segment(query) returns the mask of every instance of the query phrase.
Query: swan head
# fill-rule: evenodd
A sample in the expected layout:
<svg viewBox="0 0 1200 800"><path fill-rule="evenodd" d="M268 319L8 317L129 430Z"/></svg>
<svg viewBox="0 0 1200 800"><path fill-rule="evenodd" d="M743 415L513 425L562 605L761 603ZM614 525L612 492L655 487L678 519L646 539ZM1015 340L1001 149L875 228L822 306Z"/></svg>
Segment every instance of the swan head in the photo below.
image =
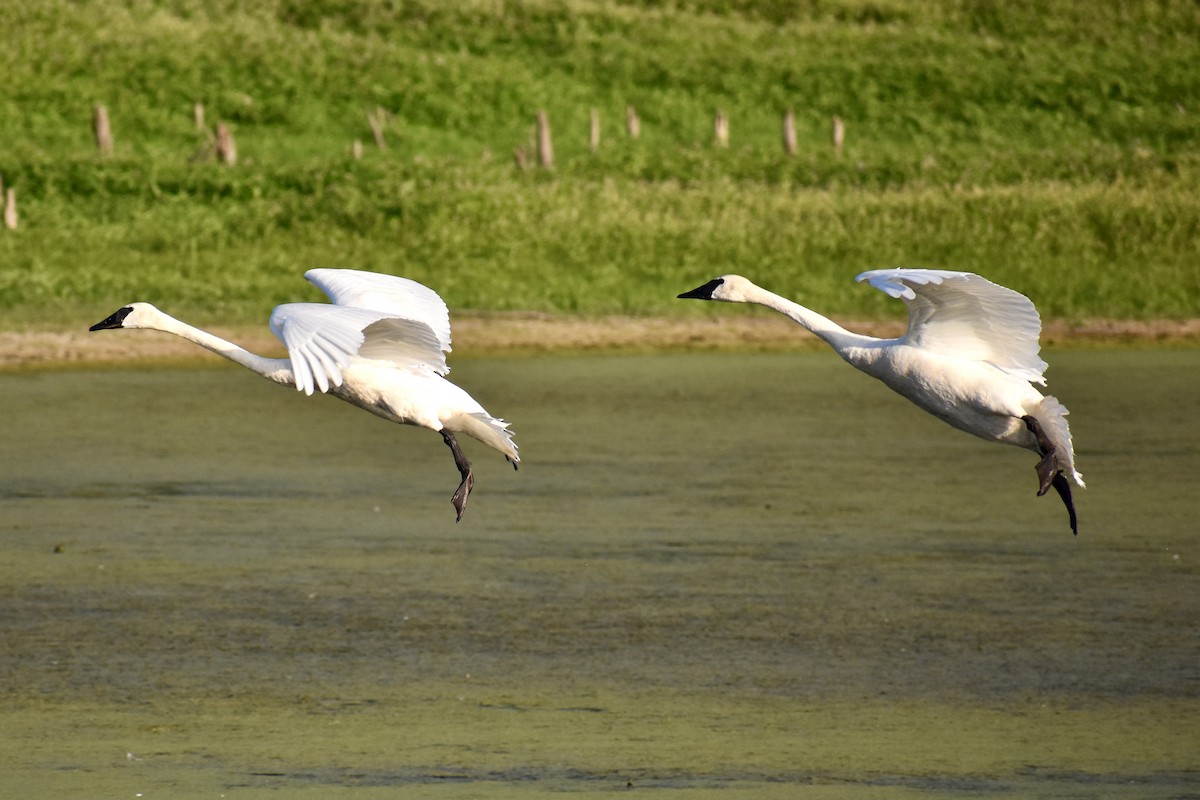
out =
<svg viewBox="0 0 1200 800"><path fill-rule="evenodd" d="M127 305L118 310L103 320L90 327L90 331L113 329L157 328L162 316L161 312L151 304L140 302L135 302Z"/></svg>
<svg viewBox="0 0 1200 800"><path fill-rule="evenodd" d="M679 299L694 299L731 302L748 302L748 290L755 286L747 279L738 275L725 275L716 278L697 288L678 295Z"/></svg>

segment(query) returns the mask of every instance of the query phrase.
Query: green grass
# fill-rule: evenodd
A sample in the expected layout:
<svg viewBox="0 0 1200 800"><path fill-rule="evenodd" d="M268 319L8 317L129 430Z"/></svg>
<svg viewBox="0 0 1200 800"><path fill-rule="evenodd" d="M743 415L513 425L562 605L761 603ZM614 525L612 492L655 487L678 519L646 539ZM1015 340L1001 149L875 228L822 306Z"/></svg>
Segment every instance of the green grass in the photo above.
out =
<svg viewBox="0 0 1200 800"><path fill-rule="evenodd" d="M299 273L311 266L351 266L401 273L430 283L456 308L650 314L707 313L673 296L716 274L735 271L836 314L877 316L895 311L850 279L861 269L902 264L975 270L1030 294L1048 317L1195 317L1200 306L1200 123L1200 10L1184 0L1153 3L876 1L529 2L137 0L122 3L17 1L0 10L6 83L0 94L0 176L18 192L21 228L0 234L0 327L68 327L127 299L147 299L202 321L257 322L272 304L305 295ZM195 101L234 129L241 161L233 168L188 160L204 143L190 116ZM528 144L535 110L549 112L558 162L552 174L518 171L511 152ZM117 152L100 160L90 137L91 106L104 102L113 121ZM796 113L800 153L788 158L780 147L780 114L788 107ZM385 152L373 146L365 111L379 107L392 115ZM710 120L718 107L731 117L731 147L713 147ZM590 108L602 114L602 148L593 156L586 145ZM831 115L846 119L847 143L839 157L828 144ZM626 104L637 107L644 135L631 142L622 128ZM367 149L361 162L348 155L356 137Z"/></svg>

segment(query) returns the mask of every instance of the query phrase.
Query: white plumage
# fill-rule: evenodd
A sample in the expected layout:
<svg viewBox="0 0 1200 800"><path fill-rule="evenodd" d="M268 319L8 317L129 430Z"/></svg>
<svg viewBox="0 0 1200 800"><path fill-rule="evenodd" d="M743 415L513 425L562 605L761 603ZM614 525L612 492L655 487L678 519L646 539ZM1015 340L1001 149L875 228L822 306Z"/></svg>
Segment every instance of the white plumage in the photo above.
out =
<svg viewBox="0 0 1200 800"><path fill-rule="evenodd" d="M897 339L883 339L850 332L825 317L735 275L725 275L678 297L759 304L783 313L830 344L845 361L879 380L923 409L959 429L988 440L1022 447L1038 453L1039 496L1053 486L1067 506L1072 530L1077 533L1077 519L1066 474L1082 487L1083 479L1076 469L1066 409L1053 396L1043 396L1032 384L1044 384L1047 365L1039 356L1040 316L1028 297L970 273L937 270L889 269L864 272L857 278L906 303L910 323L905 334Z"/></svg>
<svg viewBox="0 0 1200 800"><path fill-rule="evenodd" d="M516 467L520 457L506 422L491 416L465 391L443 378L449 371L444 355L451 350L449 313L444 301L431 289L405 278L355 270L313 269L304 276L328 295L333 304L293 303L277 306L271 314L270 328L289 351L286 359L264 357L175 319L146 303L130 303L90 329L145 328L173 333L240 364L273 381L311 395L316 391L329 393L392 422L422 426L440 432L452 452L463 480L451 500L460 520L473 486L473 469L459 447L454 432L466 433L500 452Z"/></svg>

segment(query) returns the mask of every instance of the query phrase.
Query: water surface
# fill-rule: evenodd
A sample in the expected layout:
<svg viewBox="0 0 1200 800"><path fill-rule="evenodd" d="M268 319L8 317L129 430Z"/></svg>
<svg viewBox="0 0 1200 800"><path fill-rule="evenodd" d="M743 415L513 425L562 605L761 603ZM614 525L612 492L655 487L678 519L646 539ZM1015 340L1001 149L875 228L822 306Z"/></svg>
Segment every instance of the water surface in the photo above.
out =
<svg viewBox="0 0 1200 800"><path fill-rule="evenodd" d="M1200 555L1195 482L1200 470L1198 351L1052 352L1051 388L1069 408L1087 491L1078 491L1081 535L1073 539L1057 497L1035 498L1034 455L977 441L939 423L827 354L568 357L456 361L453 376L493 412L513 421L524 461L519 472L473 440L464 445L477 467L476 491L460 525L449 502L458 474L438 435L382 422L331 398L304 398L234 368L89 371L0 375L4 460L0 478L0 793L5 796L214 797L526 797L572 790L601 796L651 788L655 797L1164 797L1200 792Z"/></svg>

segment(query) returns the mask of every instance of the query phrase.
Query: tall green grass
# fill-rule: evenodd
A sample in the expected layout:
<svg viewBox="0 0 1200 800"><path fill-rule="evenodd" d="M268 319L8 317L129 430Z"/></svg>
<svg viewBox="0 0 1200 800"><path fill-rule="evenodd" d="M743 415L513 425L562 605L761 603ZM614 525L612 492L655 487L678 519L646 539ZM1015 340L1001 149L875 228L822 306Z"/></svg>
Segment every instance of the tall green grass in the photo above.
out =
<svg viewBox="0 0 1200 800"><path fill-rule="evenodd" d="M721 272L737 272L834 313L877 316L895 310L850 279L861 269L898 265L970 269L1026 291L1049 316L1190 317L1200 312L1200 146L1200 10L1187 0L1141 3L836 0L787 3L747 0L679 2L343 0L129 0L123 3L16 0L0 8L0 66L8 77L0 94L0 175L18 194L22 227L0 234L0 326L64 326L127 299L147 299L201 320L260 320L270 305L305 294L299 274L310 266L352 266L401 273L431 283L454 307L584 313L703 314L673 295ZM234 130L241 158L236 168L188 160L205 142L190 121L195 101ZM528 144L534 111L545 108L555 132L556 168L552 173L517 171L511 153ZM115 126L116 156L99 160L90 135L91 105L105 103ZM379 106L392 114L387 151L375 150L364 113ZM780 147L780 114L788 107L796 113L801 153L788 158ZM710 120L719 107L733 120L730 148L713 147ZM828 143L831 115L847 120L847 144L839 156ZM626 104L637 107L644 135L630 141L621 130ZM587 151L589 109L603 116L601 151ZM361 162L348 156L356 137L367 147Z"/></svg>

